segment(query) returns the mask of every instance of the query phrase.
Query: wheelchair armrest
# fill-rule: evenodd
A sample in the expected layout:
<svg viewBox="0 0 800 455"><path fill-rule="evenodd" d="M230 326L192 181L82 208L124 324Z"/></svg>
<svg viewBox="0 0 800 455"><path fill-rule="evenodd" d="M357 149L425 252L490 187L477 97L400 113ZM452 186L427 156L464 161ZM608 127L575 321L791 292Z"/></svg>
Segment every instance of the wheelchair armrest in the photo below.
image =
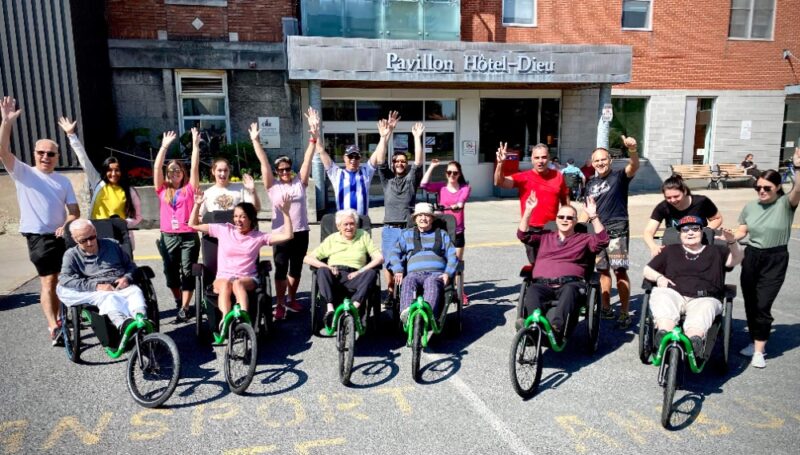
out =
<svg viewBox="0 0 800 455"><path fill-rule="evenodd" d="M203 275L204 270L205 268L203 264L198 263L192 265L192 276L198 277Z"/></svg>
<svg viewBox="0 0 800 455"><path fill-rule="evenodd" d="M725 286L725 291L724 296L726 301L731 301L736 297L737 293L737 285L727 284Z"/></svg>
<svg viewBox="0 0 800 455"><path fill-rule="evenodd" d="M148 266L139 266L135 271L133 275L135 281L138 282L145 281L148 279L153 279L155 276L154 271Z"/></svg>
<svg viewBox="0 0 800 455"><path fill-rule="evenodd" d="M593 272L592 273L588 282L589 285L594 286L599 286L600 280L600 275L597 271Z"/></svg>
<svg viewBox="0 0 800 455"><path fill-rule="evenodd" d="M653 288L657 286L656 285L655 283L644 278L641 287L643 291L645 291L646 295L651 293Z"/></svg>
<svg viewBox="0 0 800 455"><path fill-rule="evenodd" d="M272 270L272 264L270 260L263 260L258 263L258 273L261 275L265 276L269 275Z"/></svg>

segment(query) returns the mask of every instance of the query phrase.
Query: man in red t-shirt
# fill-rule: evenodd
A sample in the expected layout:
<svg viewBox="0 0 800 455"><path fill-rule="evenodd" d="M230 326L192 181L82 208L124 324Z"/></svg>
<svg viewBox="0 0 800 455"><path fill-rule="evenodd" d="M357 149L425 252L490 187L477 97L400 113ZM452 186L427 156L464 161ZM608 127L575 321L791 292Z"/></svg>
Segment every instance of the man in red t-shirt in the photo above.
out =
<svg viewBox="0 0 800 455"><path fill-rule="evenodd" d="M569 191L560 172L548 168L549 154L549 148L544 144L538 144L532 148L531 157L533 169L516 173L510 176L504 176L502 170L502 162L506 159L507 143L501 143L497 151L497 164L494 174L494 184L502 188L519 188L520 212L524 213L526 201L531 193L535 193L538 203L530 217L529 226L529 231L538 231L547 223L555 220L559 207L569 203ZM529 261L533 263L535 259L535 249L526 246Z"/></svg>

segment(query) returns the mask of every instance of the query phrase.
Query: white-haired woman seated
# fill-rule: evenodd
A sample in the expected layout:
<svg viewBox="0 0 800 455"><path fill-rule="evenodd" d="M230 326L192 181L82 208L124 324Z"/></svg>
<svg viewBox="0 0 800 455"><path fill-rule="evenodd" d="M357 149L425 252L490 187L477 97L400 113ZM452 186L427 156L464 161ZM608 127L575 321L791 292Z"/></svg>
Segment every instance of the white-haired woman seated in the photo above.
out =
<svg viewBox="0 0 800 455"><path fill-rule="evenodd" d="M352 292L352 302L357 308L365 300L376 277L376 269L383 261L382 255L367 232L358 228L358 213L352 209L345 209L336 212L335 221L338 231L330 235L315 249L305 256L304 263L318 268L317 279L320 294L326 305L325 323L330 326L334 312L334 296L336 292L344 290Z"/></svg>

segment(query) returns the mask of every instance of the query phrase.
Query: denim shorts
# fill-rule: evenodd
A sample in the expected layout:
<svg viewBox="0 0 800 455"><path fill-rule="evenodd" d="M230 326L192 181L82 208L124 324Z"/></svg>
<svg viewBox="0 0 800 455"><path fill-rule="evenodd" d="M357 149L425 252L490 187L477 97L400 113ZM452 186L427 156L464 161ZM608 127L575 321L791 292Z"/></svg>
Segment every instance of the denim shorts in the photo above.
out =
<svg viewBox="0 0 800 455"><path fill-rule="evenodd" d="M384 264L388 266L388 262L390 253L394 248L401 237L403 229L399 227L384 225L382 232L381 249L384 259Z"/></svg>

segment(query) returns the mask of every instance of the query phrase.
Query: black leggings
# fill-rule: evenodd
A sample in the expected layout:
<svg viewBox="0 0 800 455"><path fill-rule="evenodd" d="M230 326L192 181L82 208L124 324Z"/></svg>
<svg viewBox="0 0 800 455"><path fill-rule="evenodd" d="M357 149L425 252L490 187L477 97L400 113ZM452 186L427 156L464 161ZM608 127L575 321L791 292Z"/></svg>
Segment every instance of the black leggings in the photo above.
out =
<svg viewBox="0 0 800 455"><path fill-rule="evenodd" d="M538 308L544 313L553 327L560 331L564 331L565 323L572 315L576 315L575 309L578 305L578 299L580 295L580 291L584 284L580 282L571 282L555 288L542 284L538 284L532 283L527 290L524 299L524 305L526 312L526 317L531 314ZM552 310L548 311L544 304L553 300L558 300L557 304Z"/></svg>
<svg viewBox="0 0 800 455"><path fill-rule="evenodd" d="M301 275L304 257L307 253L309 242L309 231L294 232L294 238L285 243L273 246L273 257L275 264L275 280L287 280L287 275L298 280Z"/></svg>
<svg viewBox="0 0 800 455"><path fill-rule="evenodd" d="M771 308L777 296L784 281L789 261L789 254L786 246L764 249L748 246L745 250L741 273L741 284L748 326L751 338L758 341L765 341L769 339L773 318L771 314Z"/></svg>

